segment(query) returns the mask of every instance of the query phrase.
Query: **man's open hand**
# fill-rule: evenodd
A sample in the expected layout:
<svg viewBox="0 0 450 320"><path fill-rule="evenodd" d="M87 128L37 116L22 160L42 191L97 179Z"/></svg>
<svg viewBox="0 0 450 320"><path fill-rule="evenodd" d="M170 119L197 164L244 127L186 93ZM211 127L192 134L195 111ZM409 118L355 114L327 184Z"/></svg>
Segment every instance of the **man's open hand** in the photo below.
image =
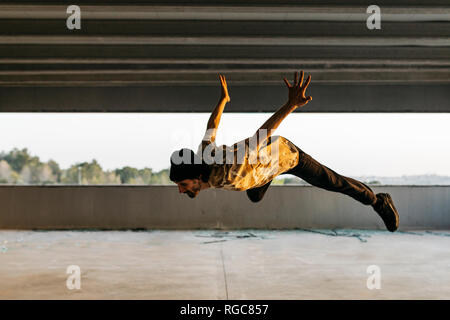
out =
<svg viewBox="0 0 450 320"><path fill-rule="evenodd" d="M284 80L289 90L289 104L299 107L305 105L313 98L310 96L305 97L305 92L311 80L311 76L309 75L304 85L302 85L303 81L304 73L302 70L300 73L300 79L298 82L298 72L294 72L294 85L291 85L285 77Z"/></svg>
<svg viewBox="0 0 450 320"><path fill-rule="evenodd" d="M230 100L230 98L228 92L226 80L224 75L219 74L219 76L221 84L222 91L221 92L221 98L226 100L228 103Z"/></svg>

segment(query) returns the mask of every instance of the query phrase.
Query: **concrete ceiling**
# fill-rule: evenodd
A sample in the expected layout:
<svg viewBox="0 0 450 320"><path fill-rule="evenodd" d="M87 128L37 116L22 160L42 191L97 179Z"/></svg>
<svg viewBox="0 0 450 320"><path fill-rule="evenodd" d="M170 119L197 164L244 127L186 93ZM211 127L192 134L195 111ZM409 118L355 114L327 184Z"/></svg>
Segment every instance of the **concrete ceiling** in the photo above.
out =
<svg viewBox="0 0 450 320"><path fill-rule="evenodd" d="M231 99L226 111L239 112L272 112L285 102L287 94L282 77L292 79L294 71L302 69L313 76L309 91L314 100L301 112L450 112L450 6L448 1L376 1L381 9L381 30L369 30L366 26L368 1L323 1L129 1L125 3L106 1L75 1L81 7L81 30L67 30L67 1L3 1L0 5L0 111L17 112L33 111L210 112L216 103L220 92L217 74L222 72L227 77Z"/></svg>

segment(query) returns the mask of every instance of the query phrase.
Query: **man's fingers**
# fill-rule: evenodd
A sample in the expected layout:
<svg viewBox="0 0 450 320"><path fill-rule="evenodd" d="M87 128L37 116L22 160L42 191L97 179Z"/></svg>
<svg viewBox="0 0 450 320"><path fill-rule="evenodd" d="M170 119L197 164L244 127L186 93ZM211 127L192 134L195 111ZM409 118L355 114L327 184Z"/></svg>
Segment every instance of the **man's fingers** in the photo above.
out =
<svg viewBox="0 0 450 320"><path fill-rule="evenodd" d="M300 73L300 80L298 84L298 85L300 88L303 82L304 77L304 73L303 69Z"/></svg>
<svg viewBox="0 0 450 320"><path fill-rule="evenodd" d="M298 78L298 72L294 72L294 86L297 86Z"/></svg>
<svg viewBox="0 0 450 320"><path fill-rule="evenodd" d="M221 75L220 76L220 80L223 86L226 87L227 83L226 85L226 81L225 76Z"/></svg>
<svg viewBox="0 0 450 320"><path fill-rule="evenodd" d="M283 79L286 85L290 88L291 86L287 79L285 78Z"/></svg>
<svg viewBox="0 0 450 320"><path fill-rule="evenodd" d="M310 97L309 95L306 99L307 101L311 101L312 99L311 95Z"/></svg>
<svg viewBox="0 0 450 320"><path fill-rule="evenodd" d="M309 75L304 86L303 87L303 91L304 93L309 84L311 80L311 75Z"/></svg>

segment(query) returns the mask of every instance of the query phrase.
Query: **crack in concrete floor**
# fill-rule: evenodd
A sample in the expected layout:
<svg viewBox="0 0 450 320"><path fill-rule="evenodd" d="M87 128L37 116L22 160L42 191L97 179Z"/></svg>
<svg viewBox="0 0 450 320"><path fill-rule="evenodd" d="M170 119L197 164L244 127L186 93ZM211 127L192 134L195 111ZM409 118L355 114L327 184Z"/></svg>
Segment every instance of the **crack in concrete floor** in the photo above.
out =
<svg viewBox="0 0 450 320"><path fill-rule="evenodd" d="M371 236L378 233L387 231L381 230L367 230L345 229L295 229L286 231L297 231L313 233L335 237L352 237L358 239L361 243L366 243ZM221 242L225 242L231 240L236 240L252 238L255 239L268 239L263 235L257 234L256 230L251 232L247 231L237 230L232 232L228 231L216 231L207 235L195 235L196 237L211 238L218 238L218 240L207 241L201 242L204 244L208 244ZM427 230L425 231L396 231L395 234L406 234L422 236L427 235L450 237L450 233L440 232ZM282 230L274 230L278 232Z"/></svg>
<svg viewBox="0 0 450 320"><path fill-rule="evenodd" d="M225 288L226 296L226 300L229 300L228 288L228 284L226 275L226 271L224 259L223 252L223 246L221 243L221 251L220 249L221 255L222 265L223 269L224 279Z"/></svg>

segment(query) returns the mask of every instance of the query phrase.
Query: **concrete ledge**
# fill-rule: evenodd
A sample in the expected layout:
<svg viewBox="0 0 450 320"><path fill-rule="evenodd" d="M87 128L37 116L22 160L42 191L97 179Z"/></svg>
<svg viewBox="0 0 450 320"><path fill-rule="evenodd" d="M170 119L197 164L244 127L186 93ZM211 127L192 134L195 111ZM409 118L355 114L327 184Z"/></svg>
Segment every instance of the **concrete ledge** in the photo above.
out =
<svg viewBox="0 0 450 320"><path fill-rule="evenodd" d="M248 200L245 192L235 192L213 189L204 191L195 200L179 194L176 186L0 186L0 229L77 229L81 228L124 229L144 228L149 229L181 229L212 228L235 229L254 228L258 229L335 228L384 229L382 221L371 208L360 204L349 197L308 186L271 186L262 202L253 203ZM373 188L375 192L387 192L391 194L400 213L400 230L425 229L450 229L450 186L381 186Z"/></svg>
<svg viewBox="0 0 450 320"><path fill-rule="evenodd" d="M138 20L181 20L246 20L269 21L273 20L292 21L360 21L365 22L367 18L366 5L351 6L345 5L320 6L302 5L303 1L288 5L266 6L262 3L253 3L253 6L233 5L218 6L198 5L152 5L128 5L124 6L110 5L85 5L81 6L84 19ZM421 6L405 7L383 7L383 21L449 21L450 15L450 9L445 5L428 5L421 2ZM0 19L67 19L66 11L68 4L60 5L8 5L0 4Z"/></svg>

